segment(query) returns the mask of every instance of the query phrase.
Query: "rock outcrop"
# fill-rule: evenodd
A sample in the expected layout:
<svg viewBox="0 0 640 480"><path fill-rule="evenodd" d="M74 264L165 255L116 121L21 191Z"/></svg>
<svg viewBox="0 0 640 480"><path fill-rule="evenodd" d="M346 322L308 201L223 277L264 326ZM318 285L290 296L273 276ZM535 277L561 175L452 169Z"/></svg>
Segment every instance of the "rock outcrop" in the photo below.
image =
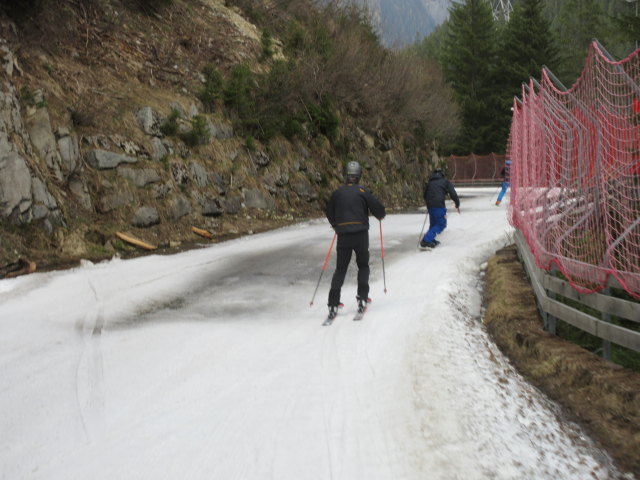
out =
<svg viewBox="0 0 640 480"><path fill-rule="evenodd" d="M63 218L57 201L50 191L47 182L51 175L59 182L63 181L63 171L70 172L63 165L62 158L58 155L57 143L51 129L48 115L45 108L36 106L29 109L27 121L23 120L22 109L16 89L12 82L13 69L8 65L15 65L15 58L8 48L2 45L6 60L10 59L0 74L2 81L0 88L0 218L8 219L12 224L27 224L40 221L47 231L51 232L54 225L63 224Z"/></svg>

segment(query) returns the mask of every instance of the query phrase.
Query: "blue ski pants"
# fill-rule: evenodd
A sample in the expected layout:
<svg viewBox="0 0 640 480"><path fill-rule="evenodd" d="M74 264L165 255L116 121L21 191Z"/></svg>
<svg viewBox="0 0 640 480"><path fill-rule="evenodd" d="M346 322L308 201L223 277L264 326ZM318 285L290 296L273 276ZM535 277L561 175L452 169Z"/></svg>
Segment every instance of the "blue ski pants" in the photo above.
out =
<svg viewBox="0 0 640 480"><path fill-rule="evenodd" d="M445 207L436 207L434 208L428 208L429 220L429 228L423 238L424 242L434 242L436 235L442 233L446 229L447 225L447 220L446 216L447 210Z"/></svg>
<svg viewBox="0 0 640 480"><path fill-rule="evenodd" d="M500 202L501 202L506 192L509 187L509 182L503 182L502 184L502 188L498 196L497 201Z"/></svg>

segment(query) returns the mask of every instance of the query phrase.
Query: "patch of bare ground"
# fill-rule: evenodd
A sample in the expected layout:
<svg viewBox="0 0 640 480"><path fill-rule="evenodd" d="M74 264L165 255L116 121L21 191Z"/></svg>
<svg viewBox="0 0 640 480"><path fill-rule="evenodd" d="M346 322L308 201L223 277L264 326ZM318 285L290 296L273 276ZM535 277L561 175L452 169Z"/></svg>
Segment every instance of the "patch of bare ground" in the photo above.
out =
<svg viewBox="0 0 640 480"><path fill-rule="evenodd" d="M620 467L640 478L640 374L609 362L572 343L563 340L544 331L542 319L537 309L534 294L517 255L516 247L512 245L498 251L488 264L485 288L485 303L486 309L484 321L489 332L500 349L508 356L519 371L533 384L565 408L568 416L583 426L593 439L616 460Z"/></svg>

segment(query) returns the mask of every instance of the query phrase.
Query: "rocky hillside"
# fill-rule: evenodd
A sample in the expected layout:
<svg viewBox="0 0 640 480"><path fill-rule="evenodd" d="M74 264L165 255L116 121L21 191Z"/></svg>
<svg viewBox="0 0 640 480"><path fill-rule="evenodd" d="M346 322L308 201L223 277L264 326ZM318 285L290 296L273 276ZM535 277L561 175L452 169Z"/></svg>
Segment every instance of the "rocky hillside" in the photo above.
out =
<svg viewBox="0 0 640 480"><path fill-rule="evenodd" d="M197 242L221 240L320 215L327 197L342 181L342 170L347 159L357 158L366 169L362 180L391 208L403 208L420 202L420 188L431 154L427 149L412 148L380 131L366 131L346 115L341 118L337 143L320 135L291 141L278 137L265 144L240 136L234 128L234 119L222 108L208 111L198 98L204 81L203 66L213 64L224 74L237 64L246 63L256 72L270 67L262 58L261 31L237 10L226 6L223 0L176 1L158 11L127 7L125 2L105 0L93 3L67 0L38 13L37 20L0 18L1 83L0 97L0 267L27 258L36 262L39 269L72 264L81 258L96 260L141 252L115 234L124 232L166 252ZM348 144L349 151L336 154L334 143ZM284 55L274 34L274 58ZM205 231L212 239L194 234L193 227Z"/></svg>

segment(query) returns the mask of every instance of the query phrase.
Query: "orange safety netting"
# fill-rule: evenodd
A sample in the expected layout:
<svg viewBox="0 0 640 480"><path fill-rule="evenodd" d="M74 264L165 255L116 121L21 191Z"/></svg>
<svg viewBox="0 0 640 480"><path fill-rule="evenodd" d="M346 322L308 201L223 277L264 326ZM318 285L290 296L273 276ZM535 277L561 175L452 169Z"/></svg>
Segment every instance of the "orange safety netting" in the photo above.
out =
<svg viewBox="0 0 640 480"><path fill-rule="evenodd" d="M470 184L474 185L489 184L499 184L502 180L501 172L504 166L505 155L492 154L486 155L480 155L458 156L452 155L445 158L447 169L447 175L450 180L456 184Z"/></svg>
<svg viewBox="0 0 640 480"><path fill-rule="evenodd" d="M543 69L540 83L532 79L528 85L523 85L522 98L515 101L507 155L512 160L510 222L523 233L539 267L549 269L554 263L578 291L589 292L604 289L610 275L614 276L622 287L636 298L640 296L640 48L621 61L613 61L601 45L595 40L591 46L582 75L570 89L565 89L548 69Z"/></svg>

